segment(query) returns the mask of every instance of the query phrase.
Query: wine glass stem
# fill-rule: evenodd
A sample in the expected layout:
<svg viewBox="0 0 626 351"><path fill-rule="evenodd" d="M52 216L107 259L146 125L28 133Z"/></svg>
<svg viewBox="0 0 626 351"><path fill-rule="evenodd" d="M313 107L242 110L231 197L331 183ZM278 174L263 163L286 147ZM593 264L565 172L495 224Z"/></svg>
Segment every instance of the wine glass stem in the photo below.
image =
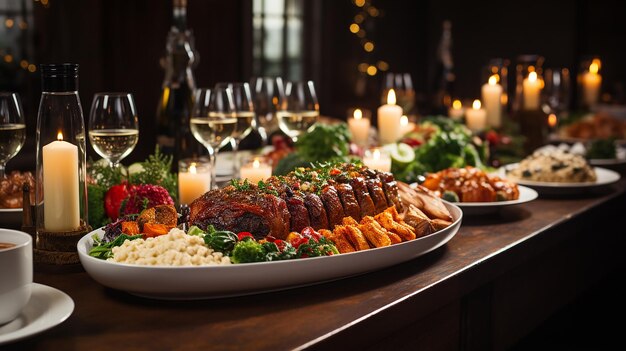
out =
<svg viewBox="0 0 626 351"><path fill-rule="evenodd" d="M4 164L0 164L0 180L4 178L5 176L5 166Z"/></svg>
<svg viewBox="0 0 626 351"><path fill-rule="evenodd" d="M218 149L213 147L207 147L208 150L210 155L211 163L211 170L210 189L217 189L216 174L216 162Z"/></svg>
<svg viewBox="0 0 626 351"><path fill-rule="evenodd" d="M239 176L240 168L240 164L238 155L239 141L238 139L234 139L234 142L232 142L233 156L233 178L238 178Z"/></svg>

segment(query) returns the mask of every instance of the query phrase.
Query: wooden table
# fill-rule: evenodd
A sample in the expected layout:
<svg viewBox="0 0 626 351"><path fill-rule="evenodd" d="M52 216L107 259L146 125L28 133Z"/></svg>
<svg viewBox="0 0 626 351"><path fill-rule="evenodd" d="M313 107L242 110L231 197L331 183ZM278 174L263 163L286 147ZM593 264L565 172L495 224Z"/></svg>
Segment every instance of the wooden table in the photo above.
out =
<svg viewBox="0 0 626 351"><path fill-rule="evenodd" d="M460 231L447 245L418 259L380 271L329 283L272 293L215 300L173 302L144 299L103 287L82 271L64 272L36 271L34 281L61 289L71 296L77 306L68 320L53 329L19 342L3 346L9 350L184 350L215 349L239 350L250 349L273 350L310 348L319 349L415 349L419 346L429 349L504 349L513 344L560 307L571 301L603 277L625 267L622 252L624 229L612 230L610 225L624 217L626 181L622 180L603 194L569 199L539 199L527 204L505 209L498 215L464 219Z"/></svg>

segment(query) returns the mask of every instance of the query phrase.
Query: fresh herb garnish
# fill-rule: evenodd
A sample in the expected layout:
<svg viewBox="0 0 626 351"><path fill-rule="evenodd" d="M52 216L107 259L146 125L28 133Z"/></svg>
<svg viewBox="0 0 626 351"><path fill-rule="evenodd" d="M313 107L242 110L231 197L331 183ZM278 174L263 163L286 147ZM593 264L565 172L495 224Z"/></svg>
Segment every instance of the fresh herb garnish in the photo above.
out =
<svg viewBox="0 0 626 351"><path fill-rule="evenodd" d="M231 179L231 184L236 190L241 191L245 191L250 190L251 186L251 185L248 180L249 179L244 179L243 183L240 179Z"/></svg>
<svg viewBox="0 0 626 351"><path fill-rule="evenodd" d="M105 260L114 256L112 252L113 247L121 246L126 240L133 240L137 239L142 238L141 234L130 236L126 234L121 234L112 241L107 243L102 241L98 238L97 233L92 236L95 245L91 249L88 254L93 257Z"/></svg>

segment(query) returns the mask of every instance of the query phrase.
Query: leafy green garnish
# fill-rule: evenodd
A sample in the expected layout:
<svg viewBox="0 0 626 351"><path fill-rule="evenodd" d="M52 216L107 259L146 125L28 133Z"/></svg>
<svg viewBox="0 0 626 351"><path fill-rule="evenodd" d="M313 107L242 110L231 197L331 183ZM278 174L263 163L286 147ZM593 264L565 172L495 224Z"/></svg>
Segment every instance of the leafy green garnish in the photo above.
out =
<svg viewBox="0 0 626 351"><path fill-rule="evenodd" d="M106 260L107 259L113 257L112 248L115 247L120 246L127 240L133 240L137 239L142 238L141 234L131 236L122 233L112 241L107 243L102 242L95 233L92 237L95 244L89 252L88 254L93 257Z"/></svg>
<svg viewBox="0 0 626 351"><path fill-rule="evenodd" d="M616 158L616 150L615 143L614 139L598 139L591 142L589 148L586 153L585 157L589 159L612 159Z"/></svg>
<svg viewBox="0 0 626 351"><path fill-rule="evenodd" d="M240 179L231 179L231 184L236 190L241 191L245 191L250 190L251 186L251 185L248 180L249 179L244 179L243 183Z"/></svg>
<svg viewBox="0 0 626 351"><path fill-rule="evenodd" d="M154 154L149 156L147 160L141 163L143 171L136 173L130 175L129 180L130 184L150 184L159 185L166 189L174 201L176 201L177 189L177 178L175 174L171 172L171 168L174 156L162 154L158 146L157 146Z"/></svg>

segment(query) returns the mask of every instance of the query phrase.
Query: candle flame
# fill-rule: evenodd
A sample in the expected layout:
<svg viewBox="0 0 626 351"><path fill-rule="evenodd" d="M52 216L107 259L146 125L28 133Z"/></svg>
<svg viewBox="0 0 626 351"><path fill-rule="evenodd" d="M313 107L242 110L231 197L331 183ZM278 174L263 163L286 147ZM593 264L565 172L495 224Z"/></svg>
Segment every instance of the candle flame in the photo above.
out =
<svg viewBox="0 0 626 351"><path fill-rule="evenodd" d="M61 131L59 131L57 135L57 139L58 141L62 141L63 139L63 135Z"/></svg>
<svg viewBox="0 0 626 351"><path fill-rule="evenodd" d="M406 115L402 115L400 121L400 125L403 126L403 127L408 125L409 121L408 122L408 117Z"/></svg>
<svg viewBox="0 0 626 351"><path fill-rule="evenodd" d="M193 162L190 164L189 171L190 173L195 174L197 173L196 164L197 163Z"/></svg>
<svg viewBox="0 0 626 351"><path fill-rule="evenodd" d="M597 74L599 70L599 66L596 62L592 62L589 67L589 72L593 74Z"/></svg>
<svg viewBox="0 0 626 351"><path fill-rule="evenodd" d="M394 105L396 104L396 94L394 90L395 89L390 89L388 93L387 102L387 104Z"/></svg>
<svg viewBox="0 0 626 351"><path fill-rule="evenodd" d="M498 77L497 75L493 75L489 77L488 82L489 85L496 85L498 81Z"/></svg>
<svg viewBox="0 0 626 351"><path fill-rule="evenodd" d="M529 82L533 82L537 81L537 73L533 71L534 72L530 72L528 78Z"/></svg>
<svg viewBox="0 0 626 351"><path fill-rule="evenodd" d="M460 100L454 100L452 105L453 109L454 109L458 110L462 108L462 104Z"/></svg>
<svg viewBox="0 0 626 351"><path fill-rule="evenodd" d="M260 168L260 162L258 158L255 158L253 162L252 167L257 169Z"/></svg>
<svg viewBox="0 0 626 351"><path fill-rule="evenodd" d="M475 110L479 110L481 108L481 104L480 100L477 99L473 101L472 108Z"/></svg>
<svg viewBox="0 0 626 351"><path fill-rule="evenodd" d="M554 127L556 126L558 119L557 121L557 116L554 114L550 114L548 117L548 122L549 126L553 128Z"/></svg>
<svg viewBox="0 0 626 351"><path fill-rule="evenodd" d="M372 155L373 159L377 159L375 160L381 159L381 154L380 149L376 148L375 148L372 153Z"/></svg>
<svg viewBox="0 0 626 351"><path fill-rule="evenodd" d="M354 110L353 117L356 119L361 119L363 118L363 114L361 110L361 109L356 108L358 109L356 109Z"/></svg>

